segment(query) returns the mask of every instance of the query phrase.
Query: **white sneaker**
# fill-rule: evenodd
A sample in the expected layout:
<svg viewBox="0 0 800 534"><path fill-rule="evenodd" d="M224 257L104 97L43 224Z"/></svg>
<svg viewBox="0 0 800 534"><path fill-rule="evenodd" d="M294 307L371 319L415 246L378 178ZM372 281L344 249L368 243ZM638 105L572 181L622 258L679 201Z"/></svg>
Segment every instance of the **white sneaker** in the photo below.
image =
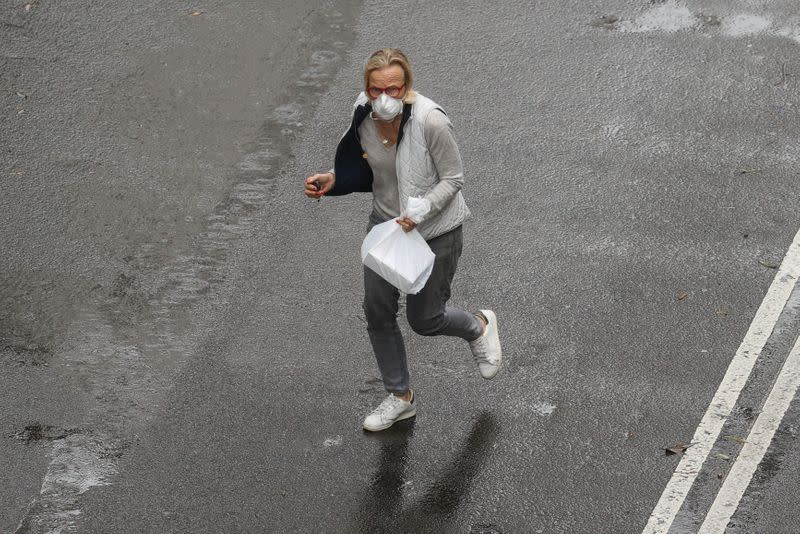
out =
<svg viewBox="0 0 800 534"><path fill-rule="evenodd" d="M413 417L417 414L413 405L414 399L414 395L412 390L411 396L411 400L407 402L396 396L391 394L372 412L366 417L363 423L363 428L368 431L377 431L384 430L392 426L395 422Z"/></svg>
<svg viewBox="0 0 800 534"><path fill-rule="evenodd" d="M486 320L486 327L482 336L475 340L469 343L474 359L478 365L482 377L486 379L491 379L496 375L500 368L502 361L502 353L499 336L496 314L490 310L480 310L480 312Z"/></svg>

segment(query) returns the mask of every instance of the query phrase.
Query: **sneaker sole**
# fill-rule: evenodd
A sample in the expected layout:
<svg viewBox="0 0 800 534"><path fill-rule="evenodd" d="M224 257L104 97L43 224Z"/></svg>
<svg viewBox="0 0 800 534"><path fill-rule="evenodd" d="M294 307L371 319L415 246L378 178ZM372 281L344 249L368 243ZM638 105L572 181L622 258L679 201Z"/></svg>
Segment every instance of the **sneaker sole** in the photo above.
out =
<svg viewBox="0 0 800 534"><path fill-rule="evenodd" d="M394 424L400 421L411 418L411 417L415 417L416 413L416 409L411 412L406 414L396 419L392 422L386 425L378 427L369 427L365 425L362 425L364 430L368 431L373 432L381 431L390 428Z"/></svg>
<svg viewBox="0 0 800 534"><path fill-rule="evenodd" d="M484 374L479 368L479 371L483 379L490 380L494 378L498 373L500 369L502 362L502 358L498 363L494 370L491 374L488 375Z"/></svg>

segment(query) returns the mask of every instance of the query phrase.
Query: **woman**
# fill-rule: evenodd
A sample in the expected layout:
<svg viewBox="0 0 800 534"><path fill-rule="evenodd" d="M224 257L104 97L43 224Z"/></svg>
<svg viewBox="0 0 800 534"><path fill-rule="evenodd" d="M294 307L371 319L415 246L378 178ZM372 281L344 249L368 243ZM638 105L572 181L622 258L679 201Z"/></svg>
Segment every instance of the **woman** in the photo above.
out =
<svg viewBox="0 0 800 534"><path fill-rule="evenodd" d="M333 171L307 177L304 192L309 198L369 191L373 192L373 208L367 229L393 218L407 232L416 228L426 240L436 257L433 270L424 288L416 295L407 295L407 319L413 331L424 336L444 335L460 337L468 342L483 378L493 378L501 365L502 355L495 312L483 309L474 314L446 305L450 295L450 287L462 249L462 224L470 214L461 192L464 180L461 157L452 132L452 126L444 112L436 103L412 90L413 76L408 59L400 50L388 48L375 52L367 61L364 71L364 90L355 103L352 124L338 144ZM370 431L384 430L395 422L415 416L414 395L410 387L405 347L397 321L399 291L366 266L364 272L364 308L369 336L388 396L364 421L363 428ZM419 222L400 215L409 197L422 197L430 202L431 210Z"/></svg>

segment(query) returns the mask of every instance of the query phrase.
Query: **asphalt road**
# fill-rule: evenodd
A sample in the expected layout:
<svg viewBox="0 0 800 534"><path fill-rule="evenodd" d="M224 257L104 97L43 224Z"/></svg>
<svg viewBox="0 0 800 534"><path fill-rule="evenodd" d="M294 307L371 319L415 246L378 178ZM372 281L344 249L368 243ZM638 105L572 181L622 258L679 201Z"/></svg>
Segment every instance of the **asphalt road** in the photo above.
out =
<svg viewBox="0 0 800 534"><path fill-rule="evenodd" d="M665 446L690 442L798 231L798 94L800 27L792 3L700 0L683 3L637 1L364 3L336 1L267 6L259 2L89 3L4 2L0 16L2 138L0 260L0 456L7 483L0 484L0 532L65 532L642 532L682 457L664 454ZM467 172L465 195L472 212L452 299L464 308L490 307L498 312L507 365L493 382L481 380L463 341L414 337L403 321L419 408L416 419L377 436L361 433L360 420L383 396L363 323L359 257L370 201L368 194L310 202L301 195L304 176L330 167L336 142L348 120L366 56L385 44L404 48L414 64L417 90L442 104L454 125ZM673 532L697 531L800 331L800 297L793 293L714 450L673 524ZM732 519L733 532L792 532L797 521L799 408L795 400Z"/></svg>

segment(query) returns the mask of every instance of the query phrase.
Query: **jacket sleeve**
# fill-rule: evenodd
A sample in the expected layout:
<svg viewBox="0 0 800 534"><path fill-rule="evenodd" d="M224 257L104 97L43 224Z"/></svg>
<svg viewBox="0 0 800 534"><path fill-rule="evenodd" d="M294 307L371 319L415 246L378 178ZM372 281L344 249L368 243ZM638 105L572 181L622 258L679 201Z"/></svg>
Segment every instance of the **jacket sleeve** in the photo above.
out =
<svg viewBox="0 0 800 534"><path fill-rule="evenodd" d="M454 198L458 192L462 189L464 182L463 166L459 150L455 140L451 122L443 112L437 109L430 112L427 116L423 129L428 149L437 171L439 182L423 197L431 201L431 211L425 216L425 220L432 218L441 212Z"/></svg>

